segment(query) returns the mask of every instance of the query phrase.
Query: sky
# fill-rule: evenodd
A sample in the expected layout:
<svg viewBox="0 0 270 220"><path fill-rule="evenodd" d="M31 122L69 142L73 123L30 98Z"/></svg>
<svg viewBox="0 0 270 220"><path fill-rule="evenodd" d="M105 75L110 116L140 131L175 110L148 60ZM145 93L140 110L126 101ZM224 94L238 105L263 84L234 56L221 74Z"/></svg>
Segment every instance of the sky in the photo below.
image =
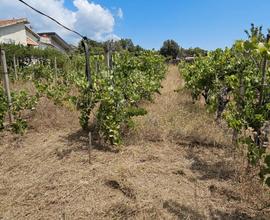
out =
<svg viewBox="0 0 270 220"><path fill-rule="evenodd" d="M246 38L244 30L249 28L251 23L258 25L263 25L265 32L270 26L270 0L94 0L25 0L25 1L48 14L54 17L66 25L95 40L102 41L109 39L131 38L135 44L138 44L147 49L159 49L162 45L163 41L170 39L177 41L180 46L185 48L194 47L199 47L210 50L217 48L223 48L227 46L231 46L235 40ZM52 22L31 11L16 0L0 0L0 19L16 17L27 17L30 22L33 29L38 32L55 31L68 41L75 44L79 39L75 36L59 27Z"/></svg>

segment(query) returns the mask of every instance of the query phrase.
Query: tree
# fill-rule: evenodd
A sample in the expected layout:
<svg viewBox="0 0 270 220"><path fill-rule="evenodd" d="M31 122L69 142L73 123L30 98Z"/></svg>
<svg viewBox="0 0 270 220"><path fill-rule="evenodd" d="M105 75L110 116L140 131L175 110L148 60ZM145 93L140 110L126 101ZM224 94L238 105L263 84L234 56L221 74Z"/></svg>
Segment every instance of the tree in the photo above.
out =
<svg viewBox="0 0 270 220"><path fill-rule="evenodd" d="M86 41L90 51L93 54L100 54L104 53L103 47L104 47L103 43L93 40L89 39L86 40L88 41ZM80 53L84 53L84 49L83 45L82 40L81 40L78 45L78 47L77 51Z"/></svg>
<svg viewBox="0 0 270 220"><path fill-rule="evenodd" d="M102 42L100 42L93 40L88 39L87 42L91 54L103 54L109 49L115 52L127 51L131 53L137 54L144 50L141 46L137 45L134 44L131 39L110 40L109 40ZM77 48L76 52L80 53L84 53L84 49L83 46L82 41L80 41Z"/></svg>
<svg viewBox="0 0 270 220"><path fill-rule="evenodd" d="M179 54L180 48L178 44L178 43L173 40L166 40L163 44L163 45L160 50L160 54L166 57L171 57L172 59L176 59Z"/></svg>
<svg viewBox="0 0 270 220"><path fill-rule="evenodd" d="M201 56L205 56L207 55L207 51L198 47L194 47L196 48L183 49L182 47L181 52L181 57L190 57Z"/></svg>
<svg viewBox="0 0 270 220"><path fill-rule="evenodd" d="M119 43L122 49L124 50L128 50L129 52L133 52L135 49L135 47L131 39L122 39L118 41L120 42Z"/></svg>

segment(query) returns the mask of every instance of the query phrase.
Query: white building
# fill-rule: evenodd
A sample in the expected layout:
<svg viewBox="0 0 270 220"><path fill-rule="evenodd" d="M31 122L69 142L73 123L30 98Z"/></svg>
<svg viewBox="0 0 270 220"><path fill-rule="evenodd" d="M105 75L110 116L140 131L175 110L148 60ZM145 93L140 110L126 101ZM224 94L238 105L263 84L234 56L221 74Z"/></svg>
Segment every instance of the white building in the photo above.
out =
<svg viewBox="0 0 270 220"><path fill-rule="evenodd" d="M67 52L71 49L70 45L61 38L57 33L53 32L48 32L44 33L38 33L39 37L40 35L40 40L39 45L40 43L40 48L44 48L49 47L55 48L62 52Z"/></svg>
<svg viewBox="0 0 270 220"><path fill-rule="evenodd" d="M25 17L21 19L0 20L0 45L1 43L12 44L18 44L26 46L31 46L38 47L43 49L49 47L55 48L56 49L62 52L68 52L71 48L69 44L62 39L59 35L54 32L39 33L39 34L35 33L28 25L29 25L29 23Z"/></svg>
<svg viewBox="0 0 270 220"><path fill-rule="evenodd" d="M40 36L31 30L31 29L26 25L30 23L24 18L20 19L0 20L0 43L5 43L10 44L8 43L20 44L26 46L33 46L38 47L39 45Z"/></svg>

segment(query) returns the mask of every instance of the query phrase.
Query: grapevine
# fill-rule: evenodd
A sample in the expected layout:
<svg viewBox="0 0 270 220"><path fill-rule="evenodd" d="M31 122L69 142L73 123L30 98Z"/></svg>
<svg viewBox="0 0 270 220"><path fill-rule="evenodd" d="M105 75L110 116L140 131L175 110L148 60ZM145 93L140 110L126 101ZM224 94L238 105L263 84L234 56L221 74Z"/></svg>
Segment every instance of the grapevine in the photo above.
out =
<svg viewBox="0 0 270 220"><path fill-rule="evenodd" d="M146 110L139 107L139 102L143 100L152 100L153 94L159 91L161 87L161 82L165 75L166 69L163 58L155 52L148 51L137 53L136 56L128 52L114 53L112 59L112 68L108 69L105 64L105 58L101 55L91 56L90 63L92 71L92 87L90 87L85 76L83 68L85 64L84 57L79 54L73 54L61 69L56 70L49 65L38 63L20 69L20 80L25 81L32 81L36 88L36 94L29 98L23 90L17 94L13 93L14 105L14 115L18 118L13 126L13 130L19 133L23 133L27 125L26 121L22 119L21 114L22 109L31 109L40 97L44 96L52 100L56 105L73 105L80 113L79 121L83 129L87 130L91 113L93 113L93 109L97 106L95 116L96 116L97 128L103 139L113 145L117 145L121 144L122 138L122 127L133 124L132 117L147 114ZM2 111L7 110L4 107Z"/></svg>
<svg viewBox="0 0 270 220"><path fill-rule="evenodd" d="M205 102L208 108L214 112L216 112L217 120L221 121L221 116L234 131L234 139L237 143L247 147L249 162L254 165L260 165L262 168L261 176L266 184L270 185L270 176L269 157L267 150L269 143L270 100L269 98L270 72L267 66L267 62L270 58L270 51L269 34L266 38L261 32L261 29L253 27L249 35L249 39L245 41L236 41L232 47L223 50L219 49L208 53L206 57L197 57L193 63L189 64L183 63L179 65L183 76L186 82L186 88L190 90L193 99L197 99L201 96L205 98ZM244 134L249 132L249 136Z"/></svg>

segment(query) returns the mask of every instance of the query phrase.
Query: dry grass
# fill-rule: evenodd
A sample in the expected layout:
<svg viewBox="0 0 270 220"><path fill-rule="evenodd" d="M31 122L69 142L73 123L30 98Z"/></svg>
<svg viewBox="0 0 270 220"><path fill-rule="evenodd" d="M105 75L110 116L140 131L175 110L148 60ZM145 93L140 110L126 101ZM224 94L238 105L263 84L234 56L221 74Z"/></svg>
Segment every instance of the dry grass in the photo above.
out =
<svg viewBox="0 0 270 220"><path fill-rule="evenodd" d="M34 95L36 93L36 89L35 86L32 81L28 80L30 81L20 81L12 82L11 85L11 91L20 91L22 89L26 91L30 94Z"/></svg>
<svg viewBox="0 0 270 220"><path fill-rule="evenodd" d="M57 129L55 130L64 129L71 129L78 128L79 126L79 121L78 119L79 115L77 112L68 110L66 107L63 107L57 106L51 101L46 98L41 98L36 108L36 109L32 115L29 125L30 125L30 128L34 129L37 131L41 132L45 130L52 130Z"/></svg>
<svg viewBox="0 0 270 220"><path fill-rule="evenodd" d="M208 113L207 112L202 105L197 104L193 104L189 94L183 90L180 93L176 91L182 86L183 82L180 79L176 67L171 67L170 72L167 77L167 79L163 84L162 95L157 96L154 104L145 103L145 105L149 113L148 115L138 120L137 133L139 135L144 135L140 138L143 140L148 139L156 139L152 137L158 137L157 140L169 140L173 142L193 141L210 144L230 145L230 139L224 135L224 130L217 126L213 116Z"/></svg>
<svg viewBox="0 0 270 220"><path fill-rule="evenodd" d="M257 178L250 178L251 174L246 174L246 169L241 161L235 161L229 136L220 127L216 126L212 116L208 114L200 104L192 104L188 95L184 92L179 93L173 92L182 84L176 67L170 67L167 77L163 84L162 94L156 96L154 103L143 103L150 114L136 119L136 128L126 137L125 145L118 154L96 146L92 153L92 165L88 164L87 143L87 134L81 131L77 122L76 114L55 106L47 100L42 101L31 124L32 128L20 141L19 148L15 143L17 138L6 133L2 134L0 146L0 219L142 219L269 219L269 209L262 209L269 200L269 194L260 184ZM235 178L239 171L243 173L241 177Z"/></svg>

